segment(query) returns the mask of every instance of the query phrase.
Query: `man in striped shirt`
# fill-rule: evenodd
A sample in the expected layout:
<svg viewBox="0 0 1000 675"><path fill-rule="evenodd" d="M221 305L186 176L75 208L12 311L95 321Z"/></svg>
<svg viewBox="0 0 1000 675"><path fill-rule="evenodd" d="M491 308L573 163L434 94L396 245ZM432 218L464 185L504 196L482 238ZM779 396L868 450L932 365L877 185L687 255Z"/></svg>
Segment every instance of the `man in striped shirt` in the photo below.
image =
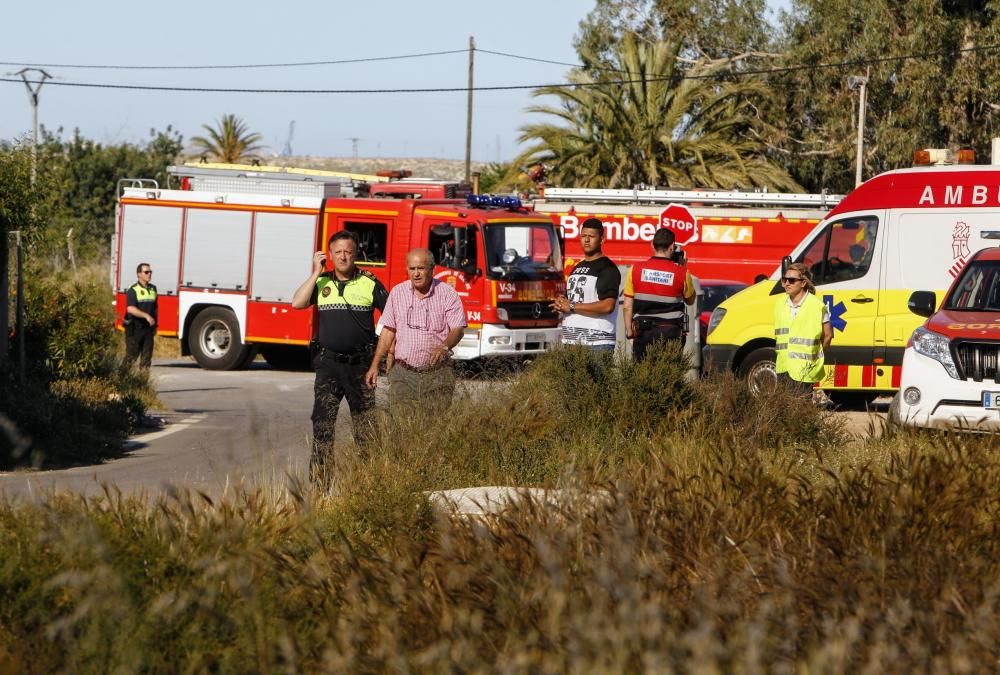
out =
<svg viewBox="0 0 1000 675"><path fill-rule="evenodd" d="M447 407L454 392L455 380L451 365L452 350L460 341L467 323L465 312L458 294L451 286L433 278L434 260L432 253L426 249L413 249L407 255L407 269L409 281L398 284L391 290L381 317L382 329L373 359L365 379L370 388L376 387L379 364L391 350L394 354L394 363L389 372L389 408L396 408L402 402Z"/></svg>

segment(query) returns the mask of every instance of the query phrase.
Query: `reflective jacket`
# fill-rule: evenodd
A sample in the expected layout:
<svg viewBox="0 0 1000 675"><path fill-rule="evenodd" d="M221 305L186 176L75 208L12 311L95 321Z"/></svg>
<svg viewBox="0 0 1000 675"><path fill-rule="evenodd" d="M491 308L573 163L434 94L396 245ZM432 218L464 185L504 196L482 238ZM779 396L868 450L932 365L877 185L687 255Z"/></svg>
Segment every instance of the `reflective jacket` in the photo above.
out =
<svg viewBox="0 0 1000 675"><path fill-rule="evenodd" d="M652 257L646 261L634 265L630 271L625 290L625 295L633 298L633 314L636 318L646 317L682 323L685 314L684 294L688 275L685 267L678 264L667 258L659 257Z"/></svg>
<svg viewBox="0 0 1000 675"><path fill-rule="evenodd" d="M137 282L129 287L126 292L126 307L133 306L146 313L151 315L154 319L158 321L157 301L157 291L156 286L151 283L143 287L142 283ZM140 320L130 314L126 311L122 324L127 325L135 324L140 327L148 327L148 323L144 320Z"/></svg>
<svg viewBox="0 0 1000 675"><path fill-rule="evenodd" d="M822 350L823 320L823 302L815 295L807 292L793 320L787 294L779 299L775 307L776 373L787 373L791 379L801 382L817 382L822 379L824 372L824 358Z"/></svg>

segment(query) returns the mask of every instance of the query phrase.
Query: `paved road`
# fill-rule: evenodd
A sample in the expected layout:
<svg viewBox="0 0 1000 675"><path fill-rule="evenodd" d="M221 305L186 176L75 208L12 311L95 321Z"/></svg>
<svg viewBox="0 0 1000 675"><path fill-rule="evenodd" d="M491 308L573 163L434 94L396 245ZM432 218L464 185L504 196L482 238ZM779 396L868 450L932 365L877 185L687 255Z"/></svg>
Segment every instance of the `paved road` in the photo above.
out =
<svg viewBox="0 0 1000 675"><path fill-rule="evenodd" d="M190 360L157 360L152 367L158 393L168 412L153 413L168 420L162 430L151 429L130 438L124 456L103 464L44 471L22 471L0 475L0 492L29 498L52 488L92 494L102 492L101 482L116 484L123 492L156 494L170 484L184 485L218 495L229 484L242 481L247 484L283 482L286 473L304 473L308 460L308 442L312 396L313 373L275 371L258 362L248 371L218 372L201 370ZM345 401L342 418L338 423L338 432L349 433L349 418Z"/></svg>
<svg viewBox="0 0 1000 675"><path fill-rule="evenodd" d="M0 475L0 494L31 499L52 490L66 490L86 494L101 494L103 484L114 484L125 493L155 495L172 485L183 485L217 496L231 484L274 486L286 483L288 475L304 477L307 469L313 373L276 371L257 361L248 371L220 372L202 370L189 360L156 360L153 367L158 393L167 410L155 414L168 420L162 429L149 429L130 438L123 456L102 464L43 471L24 470ZM857 436L867 436L870 423L879 424L866 412L844 412L848 429ZM338 452L350 447L350 416L345 400L337 424ZM380 402L384 403L386 384L383 380L378 390ZM466 381L465 387L479 388L475 382Z"/></svg>

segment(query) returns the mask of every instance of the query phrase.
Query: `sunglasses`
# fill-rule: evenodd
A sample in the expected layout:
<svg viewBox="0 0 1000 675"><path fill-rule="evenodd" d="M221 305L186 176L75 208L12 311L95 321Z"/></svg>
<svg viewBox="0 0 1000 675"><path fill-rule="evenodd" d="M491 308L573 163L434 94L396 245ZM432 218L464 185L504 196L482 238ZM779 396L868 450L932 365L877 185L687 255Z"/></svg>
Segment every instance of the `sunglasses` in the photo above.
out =
<svg viewBox="0 0 1000 675"><path fill-rule="evenodd" d="M139 273L144 274L152 274L152 270L143 270Z"/></svg>
<svg viewBox="0 0 1000 675"><path fill-rule="evenodd" d="M780 280L785 283L793 284L804 280L800 277L789 277L785 276Z"/></svg>

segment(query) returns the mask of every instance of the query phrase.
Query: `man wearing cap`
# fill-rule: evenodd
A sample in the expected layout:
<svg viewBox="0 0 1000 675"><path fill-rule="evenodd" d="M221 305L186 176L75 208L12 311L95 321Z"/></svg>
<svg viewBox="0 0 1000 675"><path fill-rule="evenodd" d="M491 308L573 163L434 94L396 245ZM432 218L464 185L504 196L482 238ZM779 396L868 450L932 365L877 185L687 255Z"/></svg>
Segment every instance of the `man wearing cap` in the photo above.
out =
<svg viewBox="0 0 1000 675"><path fill-rule="evenodd" d="M685 336L685 304L690 305L695 302L696 294L693 281L684 264L682 256L675 256L675 236L671 230L662 227L654 235L652 242L654 255L645 262L634 265L626 275L623 309L626 337L633 339L633 356L638 362L643 360L650 345L658 341L676 341L682 344Z"/></svg>
<svg viewBox="0 0 1000 675"><path fill-rule="evenodd" d="M335 426L341 401L347 397L354 425L355 438L359 437L364 414L374 405L373 393L365 384L364 377L376 341L374 311L384 309L388 293L383 284L373 275L357 267L358 236L352 231L338 231L330 238L328 244L329 257L333 263L333 273L325 271L326 252L317 251L313 258L311 275L295 292L292 301L293 308L303 309L316 304L318 311L318 339L311 345L316 376L314 387L313 426L313 446L310 462L310 475L313 480L325 482L329 480L333 457Z"/></svg>

